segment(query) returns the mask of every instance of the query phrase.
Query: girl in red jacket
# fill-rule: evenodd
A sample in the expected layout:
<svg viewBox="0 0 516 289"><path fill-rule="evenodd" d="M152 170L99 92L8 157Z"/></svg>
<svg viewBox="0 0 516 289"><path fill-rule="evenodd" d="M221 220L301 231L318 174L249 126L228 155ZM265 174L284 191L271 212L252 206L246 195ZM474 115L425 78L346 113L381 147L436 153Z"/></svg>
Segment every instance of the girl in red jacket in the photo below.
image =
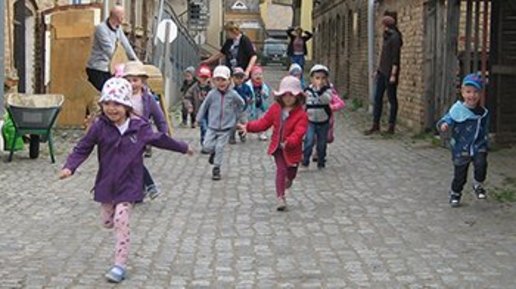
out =
<svg viewBox="0 0 516 289"><path fill-rule="evenodd" d="M286 76L280 83L279 91L273 91L277 101L271 106L263 117L259 119L246 124L238 125L239 130L245 133L250 132L256 133L265 131L272 126L273 130L270 144L268 150L268 154L273 155L277 166L276 175L277 211L286 211L285 191L290 188L297 173L298 165L302 158L302 143L308 124L308 119L303 107L305 96L298 78L291 76Z"/></svg>

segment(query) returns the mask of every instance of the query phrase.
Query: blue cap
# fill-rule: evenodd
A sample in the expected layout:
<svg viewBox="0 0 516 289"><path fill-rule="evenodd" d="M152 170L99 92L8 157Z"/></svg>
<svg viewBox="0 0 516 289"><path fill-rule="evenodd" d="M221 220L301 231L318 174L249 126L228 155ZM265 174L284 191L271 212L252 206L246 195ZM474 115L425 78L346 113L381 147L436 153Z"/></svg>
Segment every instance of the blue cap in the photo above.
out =
<svg viewBox="0 0 516 289"><path fill-rule="evenodd" d="M479 73L473 73L465 76L462 83L462 86L473 86L479 90L482 90L483 86L483 81Z"/></svg>

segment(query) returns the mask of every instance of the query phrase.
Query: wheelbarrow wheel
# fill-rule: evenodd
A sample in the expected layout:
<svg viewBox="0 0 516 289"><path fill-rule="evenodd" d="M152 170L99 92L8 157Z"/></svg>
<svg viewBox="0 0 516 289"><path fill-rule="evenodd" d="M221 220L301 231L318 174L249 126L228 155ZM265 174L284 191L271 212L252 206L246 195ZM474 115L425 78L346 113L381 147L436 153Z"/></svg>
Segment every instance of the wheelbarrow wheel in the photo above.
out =
<svg viewBox="0 0 516 289"><path fill-rule="evenodd" d="M35 159L38 158L39 154L40 140L40 136L38 135L30 135L29 150L29 156L31 159Z"/></svg>

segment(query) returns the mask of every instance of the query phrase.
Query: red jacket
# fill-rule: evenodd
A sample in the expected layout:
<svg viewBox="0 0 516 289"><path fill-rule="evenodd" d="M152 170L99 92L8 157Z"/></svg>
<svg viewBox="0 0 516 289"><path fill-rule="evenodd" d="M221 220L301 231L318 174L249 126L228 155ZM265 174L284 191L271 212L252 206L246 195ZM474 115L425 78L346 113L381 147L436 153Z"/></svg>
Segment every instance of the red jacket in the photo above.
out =
<svg viewBox="0 0 516 289"><path fill-rule="evenodd" d="M273 131L268 150L268 154L272 155L278 148L280 144L284 144L283 151L284 157L288 165L291 166L297 165L301 161L303 152L302 147L303 138L306 132L308 124L308 118L301 105L290 111L289 115L283 125L283 135L280 141L281 121L282 108L278 103L274 103L268 110L264 116L258 120L252 121L247 124L247 132L262 132L273 126Z"/></svg>

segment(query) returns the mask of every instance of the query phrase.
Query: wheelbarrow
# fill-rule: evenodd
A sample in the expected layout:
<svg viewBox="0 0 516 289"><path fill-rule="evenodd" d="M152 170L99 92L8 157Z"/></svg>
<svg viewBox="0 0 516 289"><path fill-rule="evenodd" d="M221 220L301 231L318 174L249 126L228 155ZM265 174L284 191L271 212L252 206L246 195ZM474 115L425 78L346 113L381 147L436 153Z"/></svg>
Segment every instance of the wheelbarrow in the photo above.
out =
<svg viewBox="0 0 516 289"><path fill-rule="evenodd" d="M56 94L40 94L26 95L14 93L7 95L6 100L7 110L11 116L15 127L15 135L8 159L8 162L12 161L14 150L14 143L19 136L30 135L29 152L30 159L36 159L39 155L39 146L40 142L48 141L49 150L52 164L55 161L52 134L51 130L57 118L64 100L64 96Z"/></svg>

